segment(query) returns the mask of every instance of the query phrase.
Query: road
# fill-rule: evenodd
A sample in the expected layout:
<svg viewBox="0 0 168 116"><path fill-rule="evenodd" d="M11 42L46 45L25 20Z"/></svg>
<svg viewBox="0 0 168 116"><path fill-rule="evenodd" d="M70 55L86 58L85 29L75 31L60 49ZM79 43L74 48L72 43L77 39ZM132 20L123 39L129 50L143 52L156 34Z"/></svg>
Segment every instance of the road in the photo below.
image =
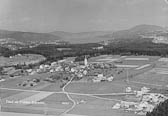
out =
<svg viewBox="0 0 168 116"><path fill-rule="evenodd" d="M58 116L63 116L65 115L75 108L77 104L76 105L76 101L69 95L75 95L82 96L91 97L97 99L103 100L114 101L120 102L123 100L116 99L106 98L98 96L96 95L103 95L101 96L106 95L120 95L135 94L133 93L112 93L98 94L91 94L77 93L68 92L66 91L66 87L70 84L71 84L73 78L69 81L68 81L62 89L62 91L56 92L52 92L54 93L58 93L62 94L60 93L66 94L67 98L73 103L73 105L65 111ZM16 89L8 88L0 88L0 89L9 90L21 91L26 92L37 92L35 93L42 92L48 92L46 91L31 90Z"/></svg>
<svg viewBox="0 0 168 116"><path fill-rule="evenodd" d="M79 93L67 92L66 92L64 87L64 92L62 91L57 92L53 92L53 93L57 93L60 94L58 93L63 94L61 93L67 94L68 93L68 97L70 95L76 95L83 96L87 96L94 97L98 95L102 96L105 95L132 95L136 93L111 93L97 94L91 94ZM38 93L39 92L47 92L49 91L44 91L30 90L17 89L7 88L0 88L0 89L5 90L12 90L17 91L30 92L34 92Z"/></svg>
<svg viewBox="0 0 168 116"><path fill-rule="evenodd" d="M112 93L96 94L91 94L79 93L67 92L66 89L68 86L69 85L70 85L73 79L72 77L64 86L62 89L62 91L54 92L52 93L58 93L62 94L60 93L66 94L66 95L69 100L70 101L74 104L69 108L59 115L59 116L63 116L67 114L75 108L77 104L76 101L69 95L75 95L82 96L91 97L97 99L103 100L114 101L120 102L124 100L114 99L108 98L104 98L103 95L124 95L131 94L136 94L134 93ZM21 91L28 92L38 92L36 93L41 92L48 92L46 91L30 90L17 89L7 88L0 88L0 89L9 90ZM99 97L101 96L102 94L102 97ZM98 96L99 94L100 96Z"/></svg>
<svg viewBox="0 0 168 116"><path fill-rule="evenodd" d="M76 105L76 101L72 98L71 97L68 92L65 91L65 88L72 82L73 78L73 76L65 85L62 89L62 92L67 95L67 97L73 104L71 107L61 114L59 115L62 116L63 116L75 108Z"/></svg>
<svg viewBox="0 0 168 116"><path fill-rule="evenodd" d="M148 83L142 82L133 81L129 81L129 82L138 84L145 85L149 85L154 86L163 87L163 85L155 84Z"/></svg>

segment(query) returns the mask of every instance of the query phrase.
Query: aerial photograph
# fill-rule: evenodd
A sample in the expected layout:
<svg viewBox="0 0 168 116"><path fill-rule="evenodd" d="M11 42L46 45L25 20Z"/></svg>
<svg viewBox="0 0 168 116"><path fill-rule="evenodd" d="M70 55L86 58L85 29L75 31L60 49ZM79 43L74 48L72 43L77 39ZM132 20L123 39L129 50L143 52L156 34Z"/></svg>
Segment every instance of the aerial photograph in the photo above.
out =
<svg viewBox="0 0 168 116"><path fill-rule="evenodd" d="M168 0L0 0L0 116L168 116Z"/></svg>

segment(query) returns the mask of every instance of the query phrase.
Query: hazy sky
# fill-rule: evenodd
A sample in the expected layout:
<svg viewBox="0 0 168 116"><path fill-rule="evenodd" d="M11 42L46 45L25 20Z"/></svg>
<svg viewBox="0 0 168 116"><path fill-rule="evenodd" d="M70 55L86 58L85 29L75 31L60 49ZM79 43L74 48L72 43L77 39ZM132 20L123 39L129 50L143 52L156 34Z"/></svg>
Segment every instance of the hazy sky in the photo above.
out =
<svg viewBox="0 0 168 116"><path fill-rule="evenodd" d="M140 24L151 24L155 25L168 26L168 3L166 3L166 0L0 0L0 29L17 30L26 31L45 32L56 31L60 31L79 32L84 31L105 30L116 30L128 28Z"/></svg>

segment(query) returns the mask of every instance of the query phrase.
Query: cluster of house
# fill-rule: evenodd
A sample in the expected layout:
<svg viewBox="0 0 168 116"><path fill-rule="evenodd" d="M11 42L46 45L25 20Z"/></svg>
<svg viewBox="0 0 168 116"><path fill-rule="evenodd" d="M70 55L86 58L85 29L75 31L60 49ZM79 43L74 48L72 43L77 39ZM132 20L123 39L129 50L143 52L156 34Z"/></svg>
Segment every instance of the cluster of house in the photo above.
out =
<svg viewBox="0 0 168 116"><path fill-rule="evenodd" d="M0 59L1 63L0 61L0 66L2 67L6 67L19 66L23 65L26 66L34 64L37 64L46 60L46 58L44 56L35 54L18 54L14 56L5 57L1 56Z"/></svg>
<svg viewBox="0 0 168 116"><path fill-rule="evenodd" d="M67 62L63 60L57 62L53 62L50 64L41 64L38 68L34 69L29 69L25 70L27 71L29 75L33 75L37 73L44 73L49 72L47 73L63 72L67 73L72 74L79 79L81 79L85 76L87 76L88 72L96 68L100 68L102 69L107 68L107 69L111 67L110 65L104 64L88 64L88 62L86 58L85 57L84 62L81 66L79 63L75 63L71 61L72 62ZM108 76L104 74L100 73L95 74L97 75L94 74L94 77L92 79L93 82L110 81L114 80L112 75L108 75Z"/></svg>
<svg viewBox="0 0 168 116"><path fill-rule="evenodd" d="M102 70L111 69L109 68L114 68L114 66L113 64L103 63L88 63L87 59L86 57L82 63L83 64L77 63L72 62L74 61L68 61L68 62L64 59L65 60L56 61L58 62L53 62L49 64L42 64L34 68L24 69L17 69L14 67L9 67L3 68L5 73L6 74L13 78L14 77L22 76L27 75L31 75L43 73L53 73L53 74L62 72L67 74L72 75L77 79L79 80L83 78L83 77L89 77L89 80L90 78L92 82L111 81L113 81L113 77L114 78L112 74L108 74L101 72L103 71L94 72L94 70L98 69ZM88 81L87 78L83 79L87 81Z"/></svg>
<svg viewBox="0 0 168 116"><path fill-rule="evenodd" d="M153 110L159 103L164 102L167 98L168 100L168 97L164 96L163 94L155 93L149 93L150 89L145 87L141 88L141 90L139 91L132 91L131 87L127 87L126 90L126 92L134 92L136 96L135 97L139 99L138 101L134 102L121 101L120 103L117 103L111 108L116 109L122 109L126 111L134 112L136 114L140 115L144 115L148 112L154 111Z"/></svg>
<svg viewBox="0 0 168 116"><path fill-rule="evenodd" d="M21 76L29 74L24 70L22 69L16 69L13 67L4 67L2 73L5 75L7 75L12 78Z"/></svg>
<svg viewBox="0 0 168 116"><path fill-rule="evenodd" d="M78 77L82 77L87 74L87 70L90 68L87 67L82 65L78 65L73 63L69 63L57 62L53 62L49 65L45 65L43 64L38 67L40 68L34 69L27 69L27 73L28 71L29 75L32 75L38 73L45 73L47 72L51 73L60 72L65 72L72 73L78 76Z"/></svg>
<svg viewBox="0 0 168 116"><path fill-rule="evenodd" d="M0 82L2 82L6 80L4 78L0 78Z"/></svg>
<svg viewBox="0 0 168 116"><path fill-rule="evenodd" d="M167 44L168 42L167 37L165 36L154 36L154 38L152 42L157 43L162 43Z"/></svg>
<svg viewBox="0 0 168 116"><path fill-rule="evenodd" d="M38 82L39 84L40 80L41 79L35 79L29 80L29 79L25 81L23 81L23 82L18 84L18 86L27 87L36 86Z"/></svg>
<svg viewBox="0 0 168 116"><path fill-rule="evenodd" d="M0 39L0 46L7 48L11 50L15 50L24 48L25 46L26 45L22 42L14 40L16 39L10 38L2 38L4 39Z"/></svg>
<svg viewBox="0 0 168 116"><path fill-rule="evenodd" d="M35 54L18 54L14 56L10 56L8 60L9 63L10 61L10 64L15 65L26 65L35 64L46 60L46 58L44 56Z"/></svg>
<svg viewBox="0 0 168 116"><path fill-rule="evenodd" d="M108 81L113 81L114 77L112 75L106 76L103 75L103 74L99 74L93 78L92 81L95 82Z"/></svg>

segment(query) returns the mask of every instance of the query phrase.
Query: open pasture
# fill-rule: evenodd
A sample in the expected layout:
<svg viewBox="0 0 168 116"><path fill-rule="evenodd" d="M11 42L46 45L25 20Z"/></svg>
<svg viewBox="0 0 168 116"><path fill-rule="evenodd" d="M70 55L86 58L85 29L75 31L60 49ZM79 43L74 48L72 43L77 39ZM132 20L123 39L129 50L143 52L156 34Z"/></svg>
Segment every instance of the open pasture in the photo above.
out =
<svg viewBox="0 0 168 116"><path fill-rule="evenodd" d="M126 86L121 86L117 88L115 87L119 85L116 83L111 82L111 83L106 82L102 82L100 83L73 83L68 86L67 90L68 92L79 93L91 94L102 93L108 93L115 92L113 93L118 92L122 92L124 91L124 87Z"/></svg>
<svg viewBox="0 0 168 116"><path fill-rule="evenodd" d="M31 114L35 114L39 115L37 114L46 115L52 115L57 116L64 112L66 109L67 108L59 108L49 105L43 105L39 106L35 105L27 105L29 106L18 105L16 106L15 104L15 106L8 104L9 105L5 105L2 107L2 111L5 112L15 112L20 114L20 116L23 116L22 113Z"/></svg>
<svg viewBox="0 0 168 116"><path fill-rule="evenodd" d="M150 70L142 74L138 75L133 78L130 79L130 81L138 82L139 84L141 83L145 86L149 86L150 84L153 88L166 87L168 84L168 77L167 79L168 74L162 73L163 74L155 72L152 70L154 69Z"/></svg>
<svg viewBox="0 0 168 116"><path fill-rule="evenodd" d="M50 83L42 81L37 84L36 86L30 87L26 87L18 86L17 84L21 83L26 80L29 79L38 78L42 79L48 77L46 76L50 76L47 74L40 74L38 75L28 76L12 79L7 79L6 81L2 82L1 81L0 90L0 97L2 98L3 108L2 106L2 111L10 112L29 113L35 113L40 114L44 112L44 104L30 104L33 102L44 102L45 104L45 100L42 100L52 95L54 93L52 92L48 92L47 90L49 89L52 91L61 91L61 89L59 85L59 83ZM55 103L52 101L51 101L49 105L47 101L46 104L48 104L47 107L49 107L48 112L50 112L50 114L55 114L53 115L59 114L66 110L68 108L60 108L58 107L62 105L60 104ZM16 103L6 103L7 101L11 102L18 101L23 101L29 102L28 104ZM39 92L42 90L47 88L48 89L45 91L47 92ZM51 103L54 103L52 106L52 104ZM57 99L58 100L59 96ZM62 98L64 97L59 97Z"/></svg>
<svg viewBox="0 0 168 116"><path fill-rule="evenodd" d="M76 105L76 107L69 113L72 114L82 115L89 116L137 116L133 113L125 112L121 110L114 110L113 111L112 106L116 103L118 102L111 100L98 99L94 98L87 98L84 96L78 96L74 95L72 96L76 101L85 100L85 102L84 103L80 103Z"/></svg>
<svg viewBox="0 0 168 116"><path fill-rule="evenodd" d="M60 91L61 89L60 87L61 83L59 81L55 83L51 83L43 81L43 79L44 79L52 75L51 73L44 73L42 74L38 74L26 76L21 77L17 78L6 79L8 80L1 82L0 83L0 87L3 88L9 88L16 89L31 90L46 90L46 91L51 89L52 90L53 88L53 91ZM22 87L24 86L18 86L18 84L20 84L29 79L29 80L36 79L34 78L42 80L36 85L31 87L32 86L28 86Z"/></svg>
<svg viewBox="0 0 168 116"><path fill-rule="evenodd" d="M66 91L74 93L78 93L91 94L104 94L108 93L106 94L111 93L125 93L125 88L129 86L130 87L131 87L136 90L140 90L138 89L142 87L141 85L131 84L128 83L123 80L124 81L120 80L115 80L117 81L108 82L92 83L72 83L67 87Z"/></svg>
<svg viewBox="0 0 168 116"><path fill-rule="evenodd" d="M130 55L132 56L127 56L123 59L125 60L136 61L150 61L150 62L158 60L160 57L158 56L142 56L144 55L140 56L134 56Z"/></svg>
<svg viewBox="0 0 168 116"><path fill-rule="evenodd" d="M161 60L157 61L156 60L154 68L151 69L146 71L146 72L143 73L136 76L129 80L143 84L147 86L149 86L149 85L154 88L161 88L168 87L168 66L167 68L168 63L168 62L167 62Z"/></svg>
<svg viewBox="0 0 168 116"><path fill-rule="evenodd" d="M128 60L123 60L121 64L126 65L135 65L139 66L144 65L150 63L150 61L141 61L137 60L139 61L136 61L132 60L134 61Z"/></svg>
<svg viewBox="0 0 168 116"><path fill-rule="evenodd" d="M59 114L63 112L71 106L72 104L67 98L65 94L60 94L62 93L57 94L52 92L31 92L26 91L28 92L21 92L2 99L2 111L12 112L25 113L36 113L40 114L44 112L46 110L47 113L51 115L51 114L54 115ZM62 104L64 103L69 103L67 104Z"/></svg>
<svg viewBox="0 0 168 116"><path fill-rule="evenodd" d="M38 93L32 92L20 92L20 93L13 95L10 96L2 99L2 100L7 101L5 100L12 101L17 101L22 100L29 97L34 95Z"/></svg>
<svg viewBox="0 0 168 116"><path fill-rule="evenodd" d="M127 56L111 55L100 55L102 56L93 57L88 60L90 63L95 62L108 63L112 63L120 67L127 68L135 68L145 65L152 63L160 58L156 56Z"/></svg>
<svg viewBox="0 0 168 116"><path fill-rule="evenodd" d="M166 68L155 68L150 71L151 72L159 74L163 74L168 75L168 69Z"/></svg>
<svg viewBox="0 0 168 116"><path fill-rule="evenodd" d="M26 64L26 65L30 64L39 63L40 61L44 61L46 58L44 56L36 54L25 54L23 55L17 55L12 57L6 58L8 57L2 57L1 55L0 60L0 66L8 66L20 64L22 65Z"/></svg>
<svg viewBox="0 0 168 116"><path fill-rule="evenodd" d="M88 82L73 82L66 87L64 91L71 92L70 96L75 100L77 104L74 109L69 112L66 116L76 114L74 115L95 116L102 116L106 113L106 116L137 116L130 112L125 112L121 110L112 110L112 106L116 103L117 100L125 100L129 96L121 95L111 95L109 94L125 93L126 87L130 87L134 90L139 90L144 86L151 88L158 88L158 87L162 88L162 85L166 86L168 83L167 74L161 74L156 72L167 73L168 71L166 68L159 66L159 65L153 69L154 65L161 61L155 62L160 58L152 56L148 57L149 56L123 56L104 55L96 57L90 58L88 62L96 62L113 63L116 65L124 66L122 67L118 68L111 69L114 77L114 80L111 82L102 82L98 83ZM2 109L3 111L16 112L21 112L42 114L46 113L50 115L58 115L62 113L72 106L72 102L68 99L66 95L62 93L53 93L62 91L60 87L61 83L59 81L55 83L50 83L42 81L33 87L21 87L16 85L28 79L38 78L43 79L50 76L50 73L45 73L41 74L26 76L19 78L11 79L1 82L1 88L6 88L26 90L30 90L34 91L37 90L37 92L20 91L0 89L0 91L4 93L4 95L0 95L4 99L14 100L35 101L44 103L46 104L29 104L25 105L21 104L5 104ZM75 93L88 94L101 94L99 95L90 96L84 95L75 95ZM119 75L117 72L122 70L122 71ZM128 83L126 81L128 75ZM129 67L123 67L125 66L131 66ZM113 100L107 100L111 98Z"/></svg>
<svg viewBox="0 0 168 116"><path fill-rule="evenodd" d="M148 58L125 58L125 60L129 60L133 61L131 60L140 61L144 61L142 60L147 61L150 59Z"/></svg>
<svg viewBox="0 0 168 116"><path fill-rule="evenodd" d="M33 95L29 97L27 97L23 99L22 100L22 101L26 101L31 102L32 101L37 102L53 94L53 92L40 92L38 93Z"/></svg>
<svg viewBox="0 0 168 116"><path fill-rule="evenodd" d="M135 69L138 70L151 66L150 65L152 64L146 64L141 66L137 68Z"/></svg>
<svg viewBox="0 0 168 116"><path fill-rule="evenodd" d="M58 109L65 109L63 110L67 109L72 106L72 102L68 100L67 96L65 94L61 93L57 94L59 93L55 93L41 100L40 101L40 102L44 102L48 107L52 107Z"/></svg>
<svg viewBox="0 0 168 116"><path fill-rule="evenodd" d="M101 55L99 56L90 58L90 59L87 61L91 63L94 62L113 62L119 60L120 56L118 55Z"/></svg>
<svg viewBox="0 0 168 116"><path fill-rule="evenodd" d="M12 90L0 89L0 98L2 99L10 96L13 95L20 93L20 91Z"/></svg>
<svg viewBox="0 0 168 116"><path fill-rule="evenodd" d="M155 62L160 58L156 56L121 56L113 55L115 56L111 55L102 55L104 56L100 56L92 58L91 57L92 61L96 61L100 59L104 59L103 58L106 60L106 59L110 59L110 57L113 59L118 59L117 63L116 61L112 62L116 67L117 65L117 69L115 70L123 70L122 73L116 74L114 74L115 79L126 79L128 75L129 78L130 76L133 77L140 74L145 72L151 69L155 66ZM103 61L105 62L103 63L107 63L107 61Z"/></svg>

